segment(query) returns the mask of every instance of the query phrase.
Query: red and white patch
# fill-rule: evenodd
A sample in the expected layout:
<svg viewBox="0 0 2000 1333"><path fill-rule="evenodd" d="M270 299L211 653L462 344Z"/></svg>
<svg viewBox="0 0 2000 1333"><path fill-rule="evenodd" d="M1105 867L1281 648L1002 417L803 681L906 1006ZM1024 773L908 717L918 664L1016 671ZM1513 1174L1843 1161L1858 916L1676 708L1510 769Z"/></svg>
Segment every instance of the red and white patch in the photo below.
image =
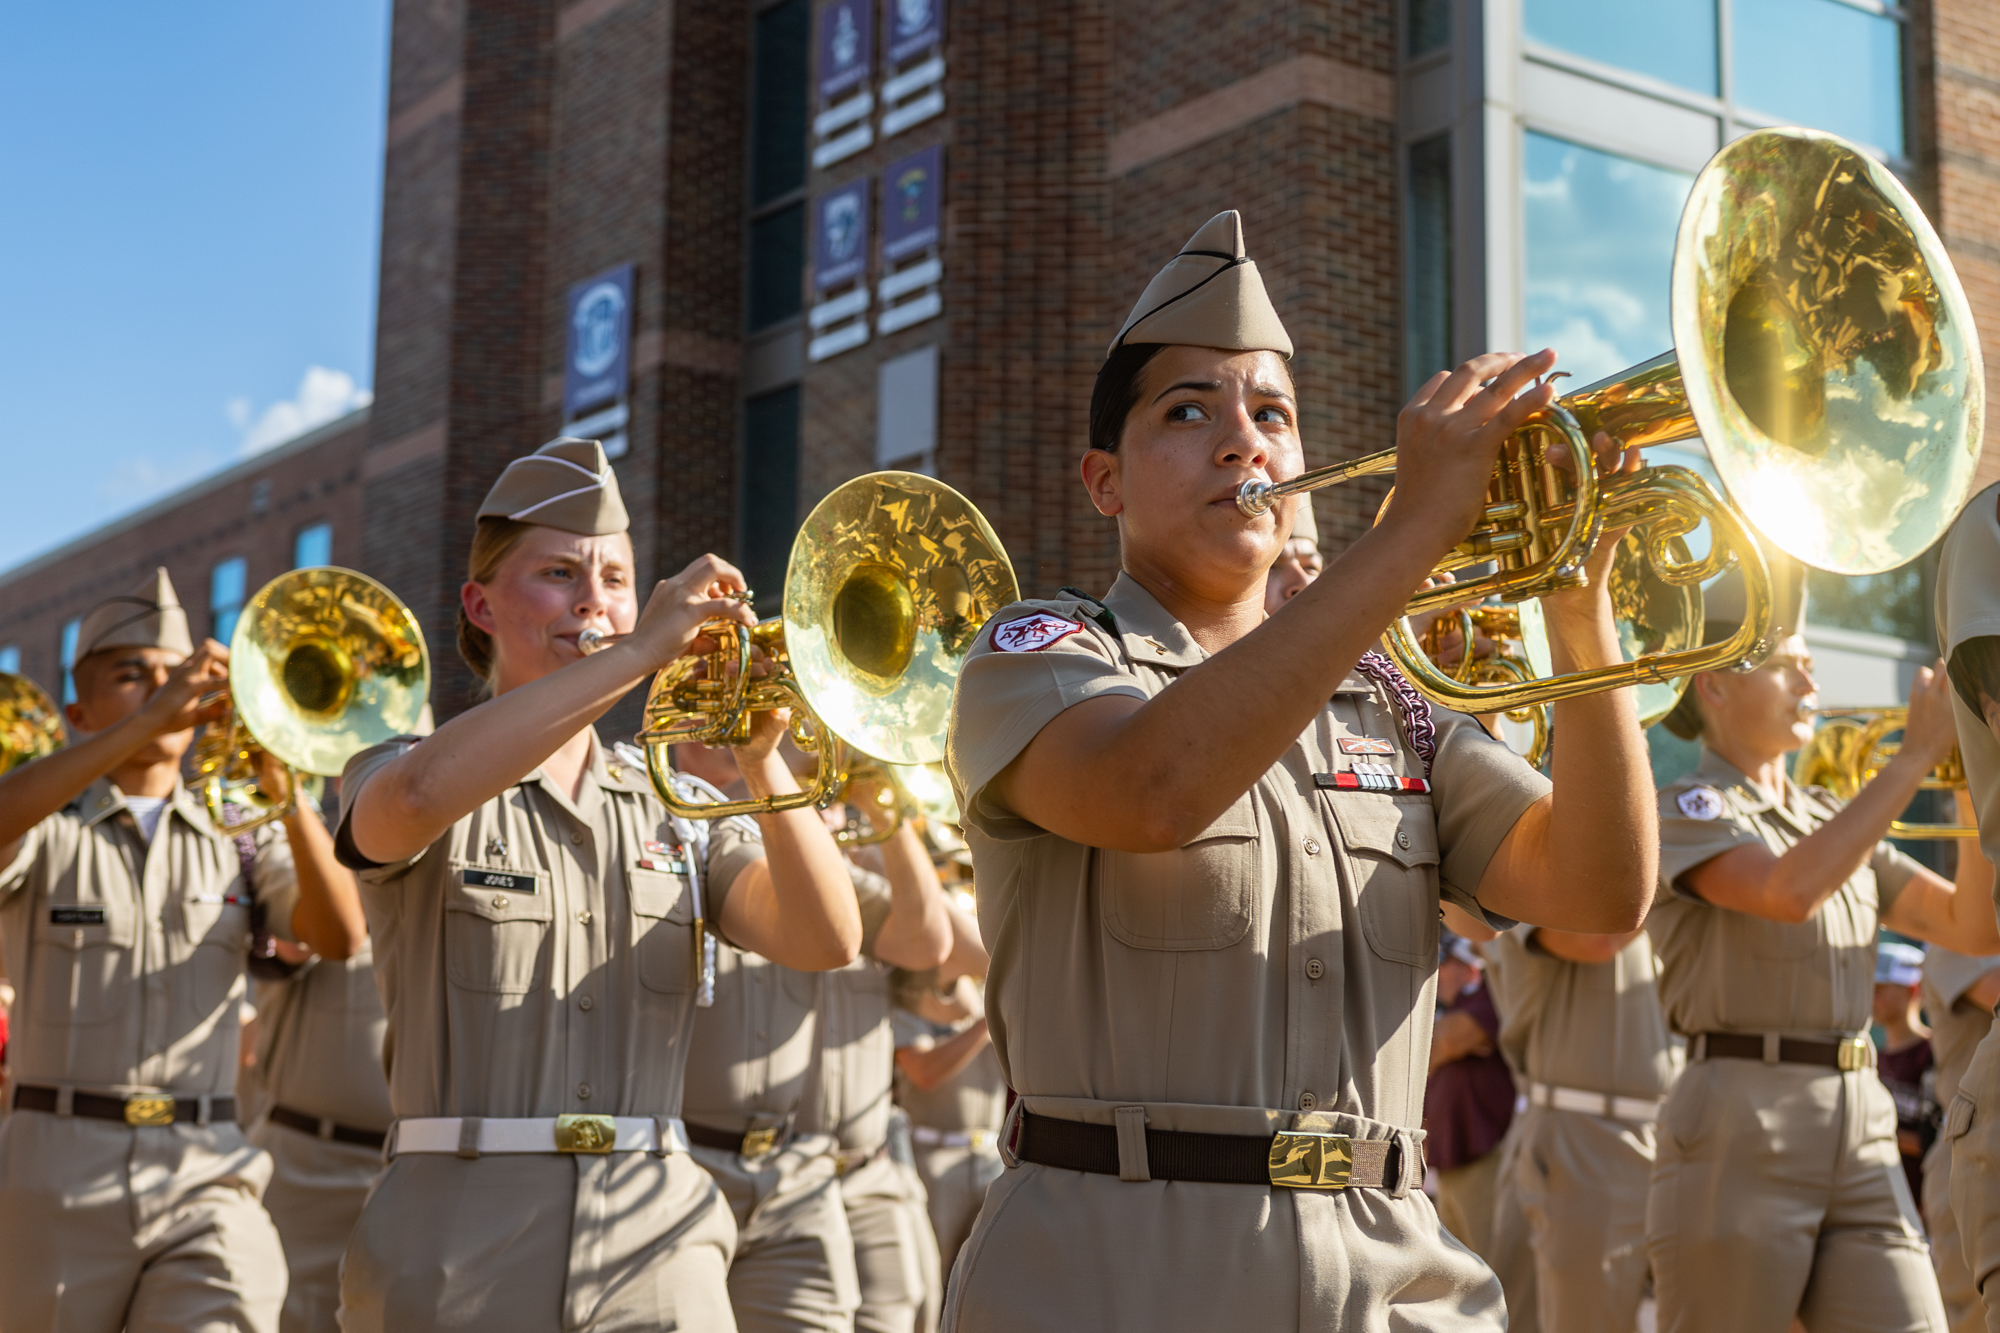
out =
<svg viewBox="0 0 2000 1333"><path fill-rule="evenodd" d="M999 651L1016 652L1039 651L1084 628L1080 623L1047 613L1039 613L999 626L992 632L992 643Z"/></svg>
<svg viewBox="0 0 2000 1333"><path fill-rule="evenodd" d="M1397 751L1390 740L1368 737L1345 737L1338 740L1339 751L1346 755L1393 756Z"/></svg>

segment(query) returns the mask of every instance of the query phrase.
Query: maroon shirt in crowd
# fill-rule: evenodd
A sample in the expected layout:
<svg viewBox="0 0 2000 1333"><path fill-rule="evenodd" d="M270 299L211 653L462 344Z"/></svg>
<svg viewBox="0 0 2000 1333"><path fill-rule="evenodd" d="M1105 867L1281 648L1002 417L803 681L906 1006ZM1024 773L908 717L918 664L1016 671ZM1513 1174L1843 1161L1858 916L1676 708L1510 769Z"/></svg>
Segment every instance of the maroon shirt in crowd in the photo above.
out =
<svg viewBox="0 0 2000 1333"><path fill-rule="evenodd" d="M1897 1109L1899 1149L1914 1201L1922 1199L1922 1159L1939 1131L1941 1115L1935 1099L1934 1057L1931 1042L1927 1038L1895 1052L1878 1052L1878 1070L1881 1080L1891 1093Z"/></svg>
<svg viewBox="0 0 2000 1333"><path fill-rule="evenodd" d="M1464 1057L1440 1067L1430 1075L1425 1097L1426 1158L1431 1168L1448 1169L1469 1164L1496 1148L1512 1118L1516 1094L1511 1077L1498 1048L1499 1020L1489 990L1482 981L1476 982L1446 1009L1470 1014L1491 1039L1494 1049L1489 1055Z"/></svg>

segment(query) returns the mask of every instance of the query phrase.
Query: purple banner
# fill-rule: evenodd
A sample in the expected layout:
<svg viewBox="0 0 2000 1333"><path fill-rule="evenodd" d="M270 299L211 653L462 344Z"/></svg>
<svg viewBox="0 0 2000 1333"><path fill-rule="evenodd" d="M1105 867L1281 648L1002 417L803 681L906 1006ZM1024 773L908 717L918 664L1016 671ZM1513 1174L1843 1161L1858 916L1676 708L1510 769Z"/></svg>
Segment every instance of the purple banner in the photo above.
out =
<svg viewBox="0 0 2000 1333"><path fill-rule="evenodd" d="M862 276L866 268L870 182L865 178L820 197L815 206L814 261L814 287L820 291L848 283Z"/></svg>
<svg viewBox="0 0 2000 1333"><path fill-rule="evenodd" d="M819 11L818 70L819 95L823 102L831 102L864 84L868 79L873 59L873 0L833 0Z"/></svg>
<svg viewBox="0 0 2000 1333"><path fill-rule="evenodd" d="M627 386L632 299L633 266L628 263L601 273L571 287L568 292L567 357L565 371L565 416L573 420L591 407L624 397Z"/></svg>
<svg viewBox="0 0 2000 1333"><path fill-rule="evenodd" d="M886 63L892 68L942 43L944 28L944 0L884 0L884 42Z"/></svg>
<svg viewBox="0 0 2000 1333"><path fill-rule="evenodd" d="M942 179L942 145L922 150L891 165L882 176L881 250L884 261L894 261L938 244Z"/></svg>

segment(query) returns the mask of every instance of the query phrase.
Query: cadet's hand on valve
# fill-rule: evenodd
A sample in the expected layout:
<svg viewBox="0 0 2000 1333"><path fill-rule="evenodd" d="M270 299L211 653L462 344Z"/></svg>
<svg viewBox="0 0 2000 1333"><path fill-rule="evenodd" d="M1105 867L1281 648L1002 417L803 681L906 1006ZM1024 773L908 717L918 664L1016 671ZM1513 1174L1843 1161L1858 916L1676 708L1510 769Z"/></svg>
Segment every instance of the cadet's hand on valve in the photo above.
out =
<svg viewBox="0 0 2000 1333"><path fill-rule="evenodd" d="M187 730L201 724L216 722L226 715L230 705L226 696L204 700L204 696L225 688L228 682L229 649L211 639L203 642L192 655L170 671L164 683L149 699L141 713L148 735L164 735Z"/></svg>
<svg viewBox="0 0 2000 1333"><path fill-rule="evenodd" d="M1920 667L1912 687L1907 722L1897 759L1907 758L1927 772L1948 756L1957 742L1948 675L1941 660L1936 669Z"/></svg>
<svg viewBox="0 0 2000 1333"><path fill-rule="evenodd" d="M1540 600L1551 631L1557 634L1572 625L1586 625L1598 615L1609 615L1608 577L1618 549L1629 528L1607 528L1600 535L1585 566L1588 586L1553 594ZM1621 449L1617 441L1607 433L1599 432L1592 442L1598 476L1601 480L1639 470L1642 464L1639 448ZM1557 462L1567 464L1567 448L1562 448Z"/></svg>
<svg viewBox="0 0 2000 1333"><path fill-rule="evenodd" d="M644 655L648 668L655 670L685 653L711 651L714 645L697 633L703 623L721 617L746 625L755 624L754 613L744 604L727 596L746 587L738 569L713 554L700 556L675 577L659 582L642 610L633 634L624 641Z"/></svg>

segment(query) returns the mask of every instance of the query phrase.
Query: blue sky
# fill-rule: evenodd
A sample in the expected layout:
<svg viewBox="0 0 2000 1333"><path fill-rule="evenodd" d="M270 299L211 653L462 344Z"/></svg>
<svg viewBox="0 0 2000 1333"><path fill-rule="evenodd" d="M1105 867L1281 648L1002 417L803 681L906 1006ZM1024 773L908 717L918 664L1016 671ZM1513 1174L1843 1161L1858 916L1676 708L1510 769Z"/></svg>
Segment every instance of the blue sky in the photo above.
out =
<svg viewBox="0 0 2000 1333"><path fill-rule="evenodd" d="M180 6L127 0L107 5L11 5L0 58L0 427L8 503L0 530L0 571L365 399L372 377L389 0L280 4L219 0Z"/></svg>

